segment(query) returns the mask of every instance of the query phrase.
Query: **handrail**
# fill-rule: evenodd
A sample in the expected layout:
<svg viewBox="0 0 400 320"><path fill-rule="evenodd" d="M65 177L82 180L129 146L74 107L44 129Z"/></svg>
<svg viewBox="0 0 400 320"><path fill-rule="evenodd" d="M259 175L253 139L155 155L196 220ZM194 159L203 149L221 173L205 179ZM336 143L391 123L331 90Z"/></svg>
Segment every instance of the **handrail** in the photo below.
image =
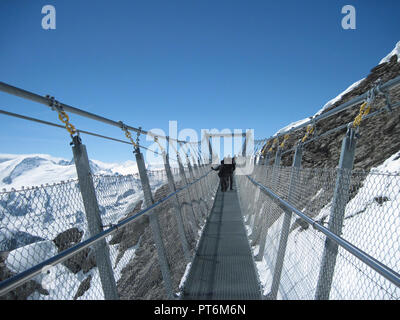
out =
<svg viewBox="0 0 400 320"><path fill-rule="evenodd" d="M270 137L270 138L255 140L258 141L266 141L284 136L287 134L291 133L300 129L308 126L308 125L316 123L323 119L327 118L340 112L348 109L360 103L365 100L368 96L369 91L364 93L328 111L312 117L309 117L309 120L302 123L295 127L293 127L285 131ZM380 86L378 90L385 90L400 84L400 76L397 77L388 81Z"/></svg>
<svg viewBox="0 0 400 320"><path fill-rule="evenodd" d="M8 84L0 81L0 91L33 101L51 107L50 99L17 87ZM60 102L57 103L63 110L68 111L75 114L111 125L116 127L121 128L121 123L83 110ZM175 139L168 137L160 136L144 130L140 128L136 128L128 125L125 125L127 129L131 130L137 133L165 139L167 139L181 143L199 143L197 142L191 142L183 141Z"/></svg>
<svg viewBox="0 0 400 320"><path fill-rule="evenodd" d="M0 297L41 273L43 268L47 266L53 266L59 264L85 249L117 231L122 227L130 223L139 217L147 213L149 213L154 209L171 198L207 176L212 172L210 171L185 186L178 189L164 198L156 202L132 216L124 219L117 224L113 225L109 228L72 247L67 249L56 255L14 276L0 282Z"/></svg>
<svg viewBox="0 0 400 320"><path fill-rule="evenodd" d="M339 126L338 126L321 134L317 135L312 138L311 138L304 142L302 142L302 146L304 146L312 142L334 133L338 131L346 129L349 125L353 123L353 121L350 122ZM380 109L363 117L363 121L367 119L371 118L384 112L385 112L385 109ZM294 147L286 150L281 153L281 155L283 155L292 152L297 148ZM398 102L391 105L391 109L394 110L400 107L400 102Z"/></svg>
<svg viewBox="0 0 400 320"><path fill-rule="evenodd" d="M31 117L23 115L10 112L0 109L0 114L2 114L13 117L38 123L63 129L65 130L65 126L50 122ZM88 131L77 129L76 130L77 134L81 133L101 138L108 140L122 143L130 145L132 144L130 142L111 137ZM145 149L154 153L155 154L161 155L161 154L147 147L138 144L137 143L138 147Z"/></svg>
<svg viewBox="0 0 400 320"><path fill-rule="evenodd" d="M328 229L299 210L284 200L282 199L271 190L253 179L249 175L247 177L254 185L258 187L272 199L278 201L283 208L292 212L311 225L316 229L326 235L329 239L333 241L350 253L366 264L385 278L400 288L400 275L396 272L352 244L341 237L335 234Z"/></svg>

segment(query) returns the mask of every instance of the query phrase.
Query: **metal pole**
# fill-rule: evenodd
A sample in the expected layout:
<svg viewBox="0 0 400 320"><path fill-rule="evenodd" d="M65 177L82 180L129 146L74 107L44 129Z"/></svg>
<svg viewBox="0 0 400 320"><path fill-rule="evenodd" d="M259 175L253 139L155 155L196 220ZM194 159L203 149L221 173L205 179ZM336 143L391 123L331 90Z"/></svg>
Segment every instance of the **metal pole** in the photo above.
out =
<svg viewBox="0 0 400 320"><path fill-rule="evenodd" d="M206 195L203 184L203 181L199 181L199 186L198 188L200 192L199 195L199 200L203 203L205 204L206 208L206 214L208 210L207 202L205 200L205 195ZM197 173L197 177L199 177L202 175L200 165L200 164L199 160L197 165L194 157L192 157L193 163L193 168L196 173Z"/></svg>
<svg viewBox="0 0 400 320"><path fill-rule="evenodd" d="M134 215L124 219L114 225L90 238L79 243L34 266L0 282L0 297L30 280L42 272L43 267L54 266L63 262L86 249L105 238L113 234L122 228L132 223L145 214L159 207L161 204L166 203L176 194L182 192L185 188L180 188L174 193L169 195L153 204L153 205L142 210ZM207 178L205 175L203 178Z"/></svg>
<svg viewBox="0 0 400 320"><path fill-rule="evenodd" d="M319 222L315 221L306 214L298 210L294 206L282 199L273 192L268 188L257 182L249 176L246 176L252 183L262 189L270 198L275 200L282 206L293 212L315 229L321 232L343 248L380 274L385 278L390 281L396 286L400 287L400 275L395 271L390 268L360 249L356 247L344 239L337 235L333 233L321 224Z"/></svg>
<svg viewBox="0 0 400 320"><path fill-rule="evenodd" d="M102 232L102 224L101 217L91 173L87 151L85 145L82 144L79 135L73 137L73 145L72 149L81 193L86 214L89 232L91 237L92 237ZM104 294L105 300L118 300L119 298L113 271L108 247L104 238L93 245L95 257Z"/></svg>
<svg viewBox="0 0 400 320"><path fill-rule="evenodd" d="M173 289L171 277L170 270L164 245L161 235L161 230L158 218L158 210L153 211L148 214L149 218L149 221L158 256L166 293L169 299L174 299ZM144 160L143 155L140 151L140 149L135 149L135 155L137 164L142 187L146 207L151 206L154 202L146 169Z"/></svg>
<svg viewBox="0 0 400 320"><path fill-rule="evenodd" d="M13 86L0 81L0 91L4 92L26 99L51 107L51 101L50 97L45 97ZM88 118L121 128L121 123L116 121L91 113L78 108L73 107L63 103L59 102L59 106L60 106L62 110L66 111ZM141 129L126 125L127 129L131 130L137 133L165 139L168 137L162 136L158 136L150 132ZM186 142L171 138L171 140L177 141L181 143L188 143Z"/></svg>
<svg viewBox="0 0 400 320"><path fill-rule="evenodd" d="M174 210L177 222L178 230L183 250L186 261L189 263L190 261L189 246L185 234L181 208L176 194L173 199ZM174 181L169 162L169 158L164 150L163 155L164 165L167 176L170 192L173 193L176 191L176 187Z"/></svg>
<svg viewBox="0 0 400 320"><path fill-rule="evenodd" d="M187 194L186 201L188 205L190 208L191 215L193 220L193 224L191 224L192 230L194 235L196 235L196 231L195 226L199 228L197 221L196 216L193 205L192 200L190 189L190 187L188 187L187 190ZM185 173L185 171L181 161L180 158L179 154L177 154L178 165L179 169L179 173L181 177L182 183L186 186L188 186L188 183Z"/></svg>
<svg viewBox="0 0 400 320"><path fill-rule="evenodd" d="M209 163L212 164L213 158L213 154L211 140L212 139L211 136L208 136L208 140L209 152Z"/></svg>
<svg viewBox="0 0 400 320"><path fill-rule="evenodd" d="M242 149L242 156L245 157L246 157L246 137L245 137Z"/></svg>
<svg viewBox="0 0 400 320"><path fill-rule="evenodd" d="M260 261L262 260L265 249L266 239L268 231L268 227L269 217L272 212L270 207L268 207L266 211L267 211L263 216L260 223L261 235L260 242L259 251L256 257L256 261ZM275 186L277 182L278 174L281 161L281 149L282 148L278 147L275 157L275 160L272 172L272 186Z"/></svg>
<svg viewBox="0 0 400 320"><path fill-rule="evenodd" d="M252 233L250 237L252 239L254 239L256 233L255 232L255 228L259 219L260 213L260 211L258 210L261 197L261 193L260 189L257 189L255 197L255 201L251 203L252 207L250 207L249 213L246 221L246 225L247 224L251 223L250 219L254 214L254 220L253 229ZM269 163L270 153L268 152L263 158L259 160L260 164L258 164L262 166L260 169L262 170L260 175L260 179L262 183L263 183L268 173L269 167L264 167L265 163Z"/></svg>
<svg viewBox="0 0 400 320"><path fill-rule="evenodd" d="M198 184L195 184L194 186L196 195L194 195L197 200L199 209L200 209L202 216L205 216L202 211L201 201L200 192ZM189 172L190 178L191 176L192 181L195 181L195 177L194 174L193 169L190 162L188 155L187 157L187 164Z"/></svg>
<svg viewBox="0 0 400 320"><path fill-rule="evenodd" d="M271 299L276 299L279 287L283 265L287 244L289 234L290 224L292 216L292 212L289 210L285 210L284 220L282 226L281 235L278 250L271 289L271 291L268 296ZM290 180L290 184L288 194L288 202L291 201L296 190L299 177L299 170L301 167L302 151L303 151L301 142L297 143L295 154L293 160Z"/></svg>
<svg viewBox="0 0 400 320"><path fill-rule="evenodd" d="M343 140L336 181L329 221L328 230L339 236L341 235L346 206L349 198L349 192L351 180L351 172L353 168L357 138L354 130L350 125ZM322 261L321 264L315 298L317 300L328 300L331 288L338 250L338 244L328 238L326 238Z"/></svg>
<svg viewBox="0 0 400 320"><path fill-rule="evenodd" d="M261 192L258 187L256 194L254 202L250 202L250 208L248 218L246 222L249 225L252 215L254 215L253 222L253 227L252 232L250 238L252 241L252 245L256 245L255 244L259 236L260 223L262 218L261 207L262 209L262 201ZM268 166L270 157L271 157L270 152L267 152L259 162L260 170L261 170L259 178L261 183L265 183L265 181L268 176L271 167Z"/></svg>

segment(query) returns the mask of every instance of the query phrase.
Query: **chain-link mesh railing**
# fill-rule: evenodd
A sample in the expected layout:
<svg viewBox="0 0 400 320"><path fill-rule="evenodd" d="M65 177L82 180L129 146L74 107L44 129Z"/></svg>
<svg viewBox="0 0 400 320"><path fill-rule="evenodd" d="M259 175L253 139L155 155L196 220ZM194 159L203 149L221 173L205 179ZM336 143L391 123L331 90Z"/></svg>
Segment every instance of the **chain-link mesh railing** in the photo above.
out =
<svg viewBox="0 0 400 320"><path fill-rule="evenodd" d="M341 222L332 220L330 212L343 205L344 211L344 218L339 236L395 272L400 273L399 263L400 259L400 222L399 218L400 204L400 175L374 172L348 172L338 169L297 169L288 167L263 166L258 164L250 177L317 223L332 230L339 229L335 224ZM324 290L324 282L319 280L326 270L320 270L326 244L326 236L297 215L292 213L289 225L287 243L284 249L280 245L283 229L283 221L287 211L270 195L264 192L246 176L238 176L239 194L249 236L253 248L260 277L266 296L272 291L277 270L277 257L283 254L283 263L280 280L276 289L278 299L314 299L318 285ZM328 299L400 299L400 288L385 278L339 245L337 257L328 267L335 269ZM335 192L335 184L338 175L349 178L349 187L347 192L344 182ZM342 193L348 193L348 202L340 203ZM265 246L261 253L262 244L264 240Z"/></svg>
<svg viewBox="0 0 400 320"><path fill-rule="evenodd" d="M142 187L139 175L116 175L110 176L96 175L92 177L99 209L103 230L114 229L106 237L106 252L108 251L119 299L163 299L167 298L157 252L147 214L157 215L173 284L174 293L179 294L181 282L187 269L189 262L185 257L181 235L178 231L178 220L181 219L183 226L183 235L187 241L189 250L189 258L192 259L200 233L213 202L213 198L218 184L214 174L205 175L209 170L208 166L192 167L193 179L189 169L185 168L188 186L177 168L172 168L171 172L177 189L184 188L171 197L166 170L147 171L155 203L161 202L148 212L133 219L126 225L116 228L120 223L138 214L145 209ZM0 281L8 280L23 273L57 255L65 253L84 241L92 241L88 229L88 225L78 180L72 180L63 183L35 188L0 193L0 217L1 239ZM2 295L0 299L104 299L107 295L96 262L94 251L99 242L95 242L51 267L45 267L39 274L24 281ZM180 211L176 211L177 205Z"/></svg>
<svg viewBox="0 0 400 320"><path fill-rule="evenodd" d="M0 237L1 251L1 281L25 271L31 267L77 244L89 237L86 218L78 182L76 179L63 183L20 190L0 193L0 217L1 233ZM93 257L89 249L88 249L50 270L45 269L42 274L11 292L7 294L6 298L23 299L34 299L40 296L61 299L73 299L75 294L71 288L78 287L82 280L81 274L88 272L93 266ZM62 285L63 290L56 290Z"/></svg>

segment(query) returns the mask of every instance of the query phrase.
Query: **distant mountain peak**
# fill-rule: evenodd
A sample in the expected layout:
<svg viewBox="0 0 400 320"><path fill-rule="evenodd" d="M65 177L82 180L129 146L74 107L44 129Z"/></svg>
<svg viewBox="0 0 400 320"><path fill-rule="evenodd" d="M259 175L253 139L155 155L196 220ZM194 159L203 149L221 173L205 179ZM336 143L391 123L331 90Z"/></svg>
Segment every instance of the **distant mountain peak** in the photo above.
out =
<svg viewBox="0 0 400 320"><path fill-rule="evenodd" d="M73 159L69 160L54 157L44 154L0 154L0 188L4 188L8 190L13 189L20 189L24 187L38 186L48 184L52 184L77 178L75 166ZM89 159L89 164L93 174L100 174L113 175L120 174L124 175L129 174L133 174L137 172L136 162L132 161L127 161L123 163L106 163L96 160Z"/></svg>

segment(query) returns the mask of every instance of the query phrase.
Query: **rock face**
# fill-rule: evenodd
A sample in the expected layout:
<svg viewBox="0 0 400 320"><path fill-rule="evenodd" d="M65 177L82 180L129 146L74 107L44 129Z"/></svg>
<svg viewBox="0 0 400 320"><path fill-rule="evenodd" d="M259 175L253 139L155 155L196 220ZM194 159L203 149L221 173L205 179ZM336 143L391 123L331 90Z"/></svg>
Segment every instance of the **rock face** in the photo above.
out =
<svg viewBox="0 0 400 320"><path fill-rule="evenodd" d="M116 261L117 266L121 259L125 254L126 250L137 245L139 240L145 229L148 224L148 216L141 216L134 222L116 232L112 239L110 240L109 244L114 245L118 244L118 255ZM141 210L143 202L144 201L140 200L132 211L122 219L117 222L120 223L124 219L128 218L139 212Z"/></svg>
<svg viewBox="0 0 400 320"><path fill-rule="evenodd" d="M117 284L120 299L138 300L159 299L167 299L166 295L158 259L158 254L154 242L151 228L148 217L144 216L125 228L123 235L117 234L111 241L115 242L120 241L124 248L134 245L140 240L140 244L135 253L135 258L130 261L121 272L121 277ZM172 201L167 201L159 206L151 214L157 214L169 266L171 272L172 282L174 292L178 292L180 281L185 271L186 263L178 232L176 227L177 223L174 206ZM166 197L170 192L168 184L165 184L155 191L154 197L154 201L158 201ZM184 204L186 203L185 192L181 192L178 197L179 201L182 204L183 216L187 218L190 213L190 206ZM192 251L196 242L196 237L193 233L187 232L189 245ZM205 208L201 208L200 202L192 201L196 213L204 212ZM197 226L201 224L202 217L198 214L196 222ZM185 221L185 226L190 225L189 221ZM177 182L177 188L183 186ZM140 210L139 204L135 209Z"/></svg>
<svg viewBox="0 0 400 320"><path fill-rule="evenodd" d="M62 264L75 274L82 270L85 274L91 269L96 266L95 258L93 253L89 247L76 254ZM57 247L59 253L77 244L81 241L83 235L83 231L81 231L77 228L71 228L59 234L53 241Z"/></svg>
<svg viewBox="0 0 400 320"><path fill-rule="evenodd" d="M385 111L373 117L362 120L359 130L354 165L354 170L367 172L372 168L381 164L391 156L400 150L400 107L390 112ZM339 161L342 141L346 132L345 128L306 144L303 149L302 168L337 168ZM324 113L372 89L378 82L384 83L400 75L400 66L397 55L393 55L390 60L373 68L368 76L355 88L341 97L342 98L324 111ZM320 121L316 125L316 133L320 135L339 126L352 123L359 112L361 104L352 108ZM311 193L303 199L303 206L312 218L322 207L330 202L332 196L327 196L328 192L324 192L319 195ZM304 137L307 129L303 128L290 134L284 150L294 147L297 142ZM354 197L363 183L366 173L360 172L357 177L357 181L352 183L349 199ZM370 113L385 108L386 104L384 97L377 97L371 106ZM389 90L392 104L400 101L400 85ZM290 167L292 163L294 151L282 155L281 166ZM297 218L296 224L292 226L291 231L298 227L308 229L308 224ZM273 156L268 164L273 165ZM271 220L271 224L276 220L278 216ZM273 153L277 152L275 146ZM382 198L376 201L383 201Z"/></svg>
<svg viewBox="0 0 400 320"><path fill-rule="evenodd" d="M385 112L361 122L354 166L354 169L366 170L379 165L393 154L400 150L400 107L390 112ZM308 168L333 168L337 167L339 160L342 140L347 129L343 129L306 145L303 152L302 166ZM375 86L378 80L384 83L400 75L400 64L396 55L393 55L389 62L383 63L373 68L368 76L353 90L342 96L342 98L323 112L326 112L366 92ZM339 126L353 121L359 112L359 107L356 106L350 109L318 122L316 126L316 132L320 134ZM293 146L305 135L305 129L301 129L291 134L286 144L287 149ZM390 95L392 103L400 101L400 85L390 90ZM385 99L379 97L372 105L370 113L386 106ZM293 153L283 155L282 160L282 166L291 166Z"/></svg>
<svg viewBox="0 0 400 320"><path fill-rule="evenodd" d="M91 283L92 276L90 274L86 279L82 281L78 288L77 292L74 297L73 300L76 300L81 296L88 290L89 290Z"/></svg>

